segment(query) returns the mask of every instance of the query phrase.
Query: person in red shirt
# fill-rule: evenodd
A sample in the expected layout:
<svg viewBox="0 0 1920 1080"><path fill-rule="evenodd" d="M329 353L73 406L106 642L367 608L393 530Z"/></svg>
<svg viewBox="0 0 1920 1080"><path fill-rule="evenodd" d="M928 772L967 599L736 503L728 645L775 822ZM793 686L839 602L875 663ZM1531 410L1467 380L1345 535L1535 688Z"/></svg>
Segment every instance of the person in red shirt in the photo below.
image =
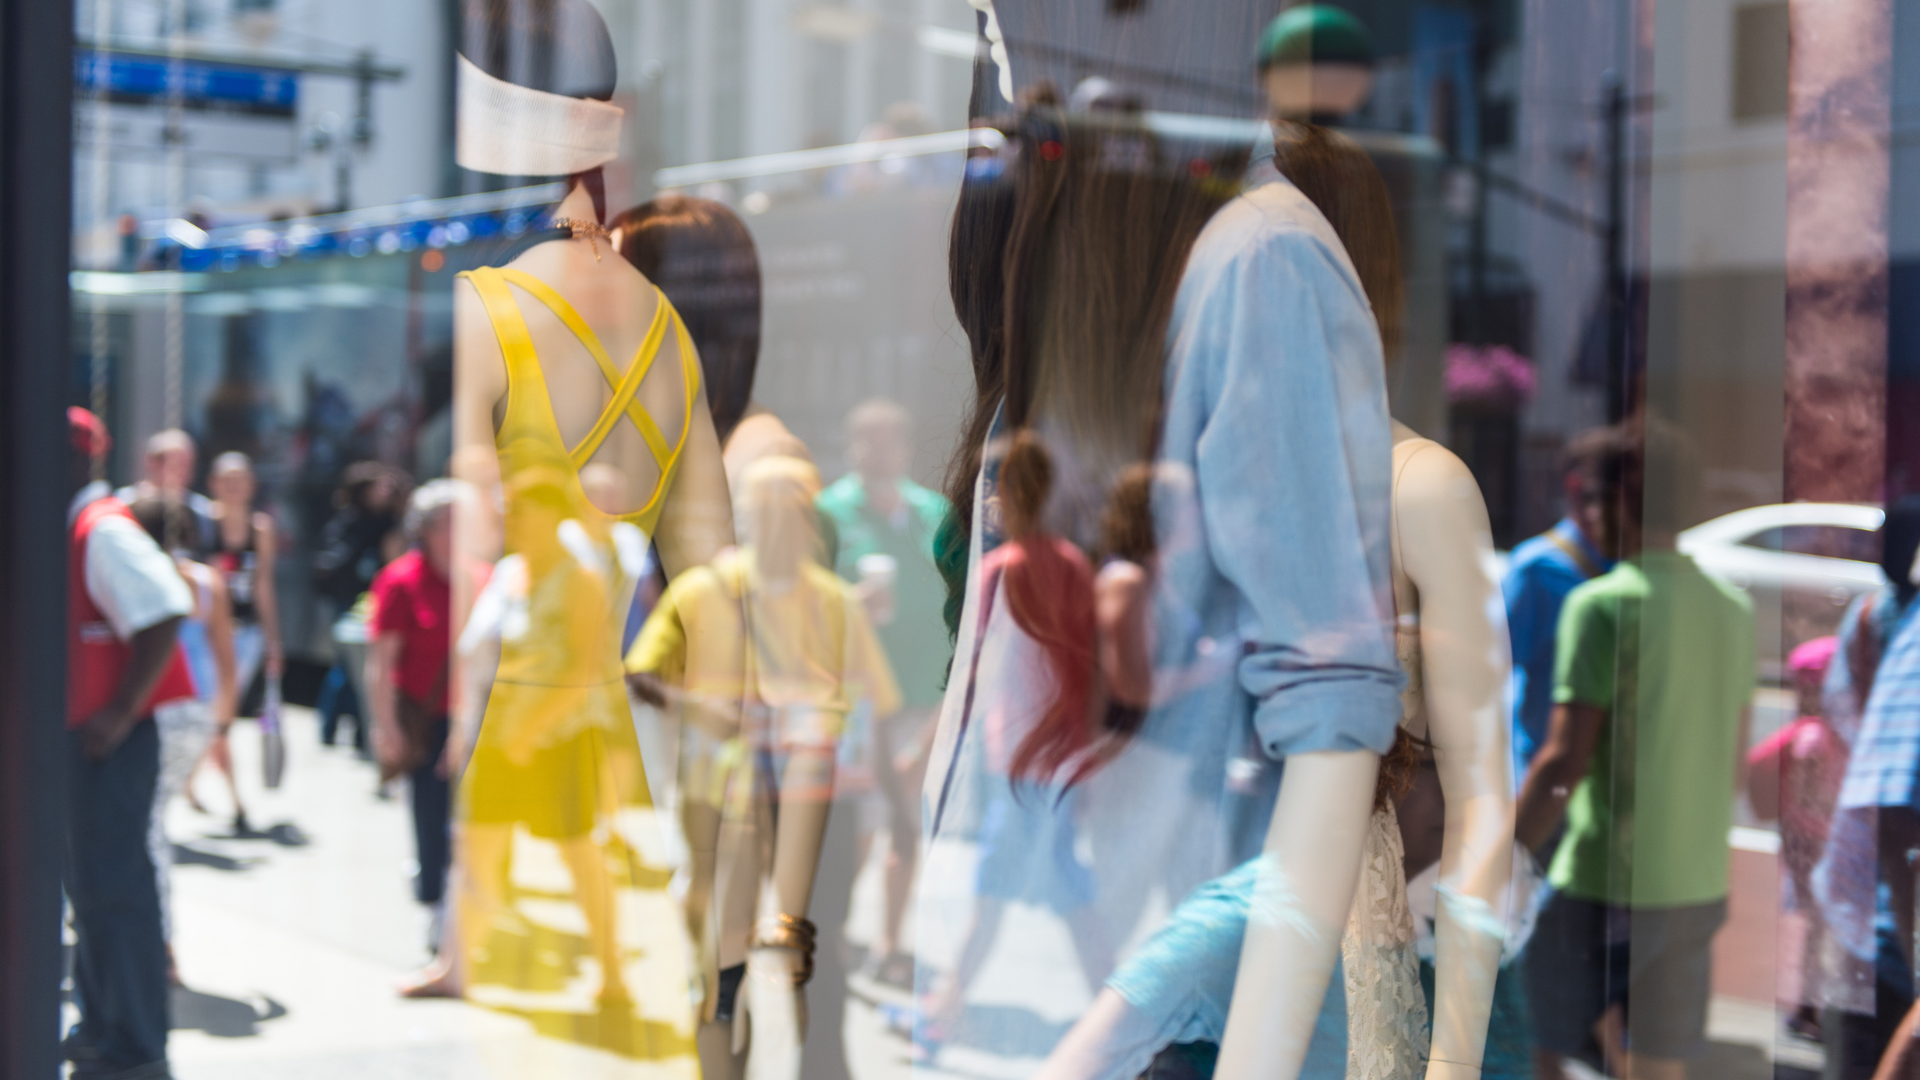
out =
<svg viewBox="0 0 1920 1080"><path fill-rule="evenodd" d="M69 513L66 857L63 878L77 937L72 976L81 1017L62 1045L74 1077L92 1080L165 1080L170 996L167 955L156 872L147 844L159 770L159 739L153 719L154 708L194 697L194 686L176 639L183 618L193 611L192 594L174 563L94 474L111 441L104 425L86 409L69 409L71 503Z"/></svg>
<svg viewBox="0 0 1920 1080"><path fill-rule="evenodd" d="M384 568L372 583L371 639L365 668L376 753L384 776L408 773L419 868L416 899L440 913L450 858L450 781L446 758L451 617L452 509L456 493L455 481L441 479L424 485L412 494L403 524L411 548ZM425 719L425 724L404 724L403 709Z"/></svg>

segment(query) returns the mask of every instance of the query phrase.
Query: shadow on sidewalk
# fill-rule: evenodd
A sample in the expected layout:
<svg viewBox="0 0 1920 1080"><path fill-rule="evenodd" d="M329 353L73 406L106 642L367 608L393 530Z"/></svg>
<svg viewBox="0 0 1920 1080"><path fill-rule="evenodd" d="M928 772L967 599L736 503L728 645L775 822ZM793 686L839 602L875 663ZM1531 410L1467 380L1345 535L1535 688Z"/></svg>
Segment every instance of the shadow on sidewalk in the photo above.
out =
<svg viewBox="0 0 1920 1080"><path fill-rule="evenodd" d="M173 866L204 866L223 871L234 872L245 870L263 861L258 858L238 859L215 852L177 843L172 845Z"/></svg>
<svg viewBox="0 0 1920 1080"><path fill-rule="evenodd" d="M258 1024L287 1015L288 1009L272 999L263 996L252 1002L223 997L183 987L174 987L172 999L172 1030L199 1030L218 1038L240 1038L258 1035Z"/></svg>

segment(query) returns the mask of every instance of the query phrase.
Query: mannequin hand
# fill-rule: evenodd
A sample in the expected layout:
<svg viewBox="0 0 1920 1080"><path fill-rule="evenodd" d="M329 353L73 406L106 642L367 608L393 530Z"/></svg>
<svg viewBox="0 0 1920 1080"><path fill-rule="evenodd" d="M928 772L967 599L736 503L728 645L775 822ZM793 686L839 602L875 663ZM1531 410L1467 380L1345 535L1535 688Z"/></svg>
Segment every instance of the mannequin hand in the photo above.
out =
<svg viewBox="0 0 1920 1080"><path fill-rule="evenodd" d="M746 1045L749 1026L751 1030L751 1050L747 1065L747 1080L798 1080L806 1018L804 992L794 984L795 973L800 969L801 955L790 949L762 947L750 951L734 1023L734 1053L739 1053Z"/></svg>

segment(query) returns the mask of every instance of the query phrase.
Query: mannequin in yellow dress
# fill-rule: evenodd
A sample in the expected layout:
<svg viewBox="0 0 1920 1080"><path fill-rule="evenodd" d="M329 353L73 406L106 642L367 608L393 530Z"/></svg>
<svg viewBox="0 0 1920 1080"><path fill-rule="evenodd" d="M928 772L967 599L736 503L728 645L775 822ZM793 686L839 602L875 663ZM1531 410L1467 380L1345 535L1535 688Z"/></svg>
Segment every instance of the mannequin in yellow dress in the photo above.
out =
<svg viewBox="0 0 1920 1080"><path fill-rule="evenodd" d="M726 483L691 344L669 303L623 259L608 257L600 167L617 156L621 111L609 102L615 82L612 39L586 0L469 0L458 58L457 157L470 170L516 176L565 175L568 192L550 216L572 234L534 245L506 266L465 274L455 287L455 458L464 480L500 491L503 502L500 659L455 811L460 882L449 940L464 991L478 1001L530 1016L539 1029L694 1073L689 948L665 888L663 822L653 812L619 667L619 634L640 568L629 549L653 541L669 574L707 562L733 539ZM487 528L456 523L456 544L466 563L492 563ZM456 611L474 607L470 595L455 598Z"/></svg>

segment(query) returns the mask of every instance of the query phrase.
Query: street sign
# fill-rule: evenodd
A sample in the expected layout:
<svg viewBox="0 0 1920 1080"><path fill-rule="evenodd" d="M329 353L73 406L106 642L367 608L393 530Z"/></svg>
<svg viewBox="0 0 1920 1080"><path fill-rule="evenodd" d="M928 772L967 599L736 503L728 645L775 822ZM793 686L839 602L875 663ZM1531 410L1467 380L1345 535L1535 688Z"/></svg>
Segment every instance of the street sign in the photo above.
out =
<svg viewBox="0 0 1920 1080"><path fill-rule="evenodd" d="M82 99L74 103L75 146L97 146L103 141L116 152L166 154L179 149L192 159L221 158L261 162L288 163L297 159L300 146L294 117L192 109L180 109L177 118L165 104L119 105Z"/></svg>
<svg viewBox="0 0 1920 1080"><path fill-rule="evenodd" d="M124 104L172 103L176 96L185 106L212 111L228 111L291 117L297 112L299 73L282 67L242 65L201 60L79 49L74 57L76 90L80 98L103 97Z"/></svg>

